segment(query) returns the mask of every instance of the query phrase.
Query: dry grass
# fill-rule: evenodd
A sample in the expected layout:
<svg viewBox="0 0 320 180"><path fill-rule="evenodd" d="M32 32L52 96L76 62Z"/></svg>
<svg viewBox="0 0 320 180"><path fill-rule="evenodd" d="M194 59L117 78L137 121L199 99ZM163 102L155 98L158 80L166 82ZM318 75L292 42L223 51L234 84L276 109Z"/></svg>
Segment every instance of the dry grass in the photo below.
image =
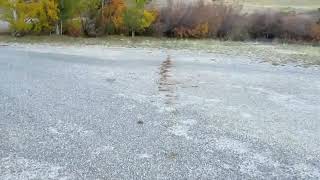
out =
<svg viewBox="0 0 320 180"><path fill-rule="evenodd" d="M310 44L288 44L274 43L252 42L217 41L208 39L196 40L165 38L137 37L133 39L129 37L121 36L112 36L96 38L74 38L66 36L28 36L20 38L16 38L9 36L0 36L0 44L7 43L23 43L34 44L49 43L52 45L74 45L78 46L97 45L102 46L107 48L112 47L146 48L186 50L195 51L200 53L203 52L208 52L217 54L247 58L251 59L254 61L269 62L273 64L279 64L294 63L298 65L307 66L320 65L320 46L313 46Z"/></svg>

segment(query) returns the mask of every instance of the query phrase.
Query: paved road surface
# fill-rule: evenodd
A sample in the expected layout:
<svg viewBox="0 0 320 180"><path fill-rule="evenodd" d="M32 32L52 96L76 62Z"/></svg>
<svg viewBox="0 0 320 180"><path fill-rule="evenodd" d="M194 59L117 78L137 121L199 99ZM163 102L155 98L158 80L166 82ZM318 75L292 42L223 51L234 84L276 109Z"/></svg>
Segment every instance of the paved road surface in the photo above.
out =
<svg viewBox="0 0 320 180"><path fill-rule="evenodd" d="M185 51L90 47L51 47L30 45L0 46L0 179L152 179L320 179L320 70L315 67L303 68L292 65L276 66L245 58Z"/></svg>

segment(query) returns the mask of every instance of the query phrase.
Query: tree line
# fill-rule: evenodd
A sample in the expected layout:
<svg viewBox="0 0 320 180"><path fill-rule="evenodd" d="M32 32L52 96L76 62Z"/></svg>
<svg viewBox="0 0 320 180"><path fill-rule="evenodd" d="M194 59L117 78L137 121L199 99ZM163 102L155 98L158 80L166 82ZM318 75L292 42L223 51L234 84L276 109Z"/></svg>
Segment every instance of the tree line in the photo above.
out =
<svg viewBox="0 0 320 180"><path fill-rule="evenodd" d="M9 23L11 31L14 36L22 36L26 34L69 34L73 36L78 36L82 35L91 36L96 36L105 34L124 33L130 34L133 36L137 33L145 31L156 19L157 13L153 10L147 10L145 7L147 0L0 0L1 19Z"/></svg>
<svg viewBox="0 0 320 180"><path fill-rule="evenodd" d="M11 31L14 36L22 36L28 34L63 34L76 37L81 36L93 37L114 34L135 36L136 34L182 38L212 38L236 40L265 39L281 39L298 41L299 40L320 42L320 9L309 12L302 13L293 11L287 12L276 10L266 10L260 9L251 13L247 13L242 10L242 6L236 3L224 3L224 1L210 1L199 0L192 3L188 3L184 1L167 0L166 6L158 7L153 7L148 4L149 0L0 0L0 18L5 21L9 22Z"/></svg>

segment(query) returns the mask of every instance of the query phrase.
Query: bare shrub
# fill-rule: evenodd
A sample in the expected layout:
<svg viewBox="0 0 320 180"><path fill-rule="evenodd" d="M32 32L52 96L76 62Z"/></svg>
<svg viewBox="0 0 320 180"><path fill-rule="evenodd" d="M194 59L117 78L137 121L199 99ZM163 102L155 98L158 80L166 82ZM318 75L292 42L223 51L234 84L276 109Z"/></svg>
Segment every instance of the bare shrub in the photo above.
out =
<svg viewBox="0 0 320 180"><path fill-rule="evenodd" d="M250 37L255 39L260 38L272 39L274 38L281 37L281 33L282 17L281 13L272 11L266 11L262 12L256 12L248 16L248 20L249 24L248 31Z"/></svg>
<svg viewBox="0 0 320 180"><path fill-rule="evenodd" d="M311 28L311 35L312 39L316 41L320 41L320 19L319 22L312 25Z"/></svg>
<svg viewBox="0 0 320 180"><path fill-rule="evenodd" d="M316 19L319 18L319 13L308 13L284 12L273 10L261 10L248 14L244 14L240 5L236 3L224 3L224 1L216 1L207 4L200 0L195 3L191 4L184 1L178 1L168 0L167 6L159 10L159 14L157 22L153 26L158 35L163 35L171 37L188 38L203 38L207 37L228 39L235 40L260 39L274 39L297 40L318 40L319 38L320 25L315 23Z"/></svg>
<svg viewBox="0 0 320 180"><path fill-rule="evenodd" d="M175 2L171 0L168 0L167 6L161 9L159 15L158 21L155 25L155 29L157 29L159 34L163 34L170 37L217 37L218 33L220 29L224 24L226 20L231 22L232 17L240 10L236 10L233 6L222 3L212 3L206 4L204 1L200 0L193 4L188 4L181 1Z"/></svg>
<svg viewBox="0 0 320 180"><path fill-rule="evenodd" d="M82 35L82 30L81 21L76 19L72 20L70 20L66 22L65 27L66 25L66 31L65 33L70 36L74 37L78 37Z"/></svg>
<svg viewBox="0 0 320 180"><path fill-rule="evenodd" d="M158 34L161 35L165 35L170 37L175 36L175 29L184 27L189 26L186 28L189 28L194 25L193 22L186 23L185 21L187 20L190 13L191 7L181 1L175 2L171 1L173 0L168 0L167 5L166 7L161 8L159 14L157 22L155 24L155 28Z"/></svg>
<svg viewBox="0 0 320 180"><path fill-rule="evenodd" d="M234 40L244 40L249 39L248 27L249 25L248 18L246 14L241 14L240 11L237 10L232 13L229 13L229 15L225 17L223 22L220 27L217 36L220 38Z"/></svg>
<svg viewBox="0 0 320 180"><path fill-rule="evenodd" d="M182 38L187 37L185 38L190 37L198 38L207 37L208 35L209 30L208 27L208 23L203 23L205 24L198 24L196 27L192 28L178 27L174 29L174 33L176 37Z"/></svg>
<svg viewBox="0 0 320 180"><path fill-rule="evenodd" d="M311 37L310 33L312 25L313 24L312 19L310 16L302 14L297 15L293 14L289 15L287 15L283 17L282 16L281 33L281 38L285 39L294 40L309 40Z"/></svg>
<svg viewBox="0 0 320 180"><path fill-rule="evenodd" d="M284 13L278 11L274 11L268 10L270 11L264 11L256 12L248 16L248 23L249 21L248 31L251 38L257 39L261 38L272 39L276 38L290 40L310 40L311 38L310 34L310 30L314 20L314 18L308 14Z"/></svg>

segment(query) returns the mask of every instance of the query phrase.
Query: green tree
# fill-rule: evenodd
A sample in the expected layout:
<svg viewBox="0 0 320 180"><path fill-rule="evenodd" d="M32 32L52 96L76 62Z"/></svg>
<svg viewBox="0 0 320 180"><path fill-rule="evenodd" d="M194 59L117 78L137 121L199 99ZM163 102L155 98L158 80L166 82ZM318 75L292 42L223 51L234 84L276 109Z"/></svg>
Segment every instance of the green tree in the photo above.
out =
<svg viewBox="0 0 320 180"><path fill-rule="evenodd" d="M90 36L96 36L96 26L97 16L99 15L99 11L101 7L101 0L80 0L79 6L78 8L83 31L84 31L85 35Z"/></svg>
<svg viewBox="0 0 320 180"><path fill-rule="evenodd" d="M78 9L80 2L80 0L59 0L60 19L65 20L71 19L72 18L78 14Z"/></svg>
<svg viewBox="0 0 320 180"><path fill-rule="evenodd" d="M88 22L93 22L89 20L91 20L96 18L99 12L101 5L102 0L59 0L60 18L60 25L59 23L60 28L57 28L57 31L60 31L60 34L64 31L63 26L63 24L67 24L75 20L81 22L81 27L82 31L87 34L88 28L89 27Z"/></svg>
<svg viewBox="0 0 320 180"><path fill-rule="evenodd" d="M58 19L58 12L59 12L57 4L55 0L33 0L29 1L19 0L0 0L1 7L4 12L1 17L5 21L9 22L11 31L15 36L19 36L30 32L35 33L48 32L52 31L55 23Z"/></svg>
<svg viewBox="0 0 320 180"><path fill-rule="evenodd" d="M58 34L62 34L64 30L63 29L63 24L65 24L68 20L72 19L71 20L75 17L79 16L79 12L78 8L79 6L80 0L60 0L58 1L59 5L58 7L59 9L59 23L56 24L56 33Z"/></svg>
<svg viewBox="0 0 320 180"><path fill-rule="evenodd" d="M58 2L55 0L43 0L39 1L34 1L36 9L34 10L36 14L35 14L34 18L37 19L36 23L34 23L34 31L37 32L52 32L54 29L55 24L57 23L59 19L59 15Z"/></svg>
<svg viewBox="0 0 320 180"><path fill-rule="evenodd" d="M145 8L146 0L134 0L134 4L127 8L127 9L124 13L123 18L124 24L128 32L131 33L131 36L134 37L136 33L137 32L141 32L145 30L147 28L155 21L156 17L156 13L153 13L155 12L145 10Z"/></svg>

